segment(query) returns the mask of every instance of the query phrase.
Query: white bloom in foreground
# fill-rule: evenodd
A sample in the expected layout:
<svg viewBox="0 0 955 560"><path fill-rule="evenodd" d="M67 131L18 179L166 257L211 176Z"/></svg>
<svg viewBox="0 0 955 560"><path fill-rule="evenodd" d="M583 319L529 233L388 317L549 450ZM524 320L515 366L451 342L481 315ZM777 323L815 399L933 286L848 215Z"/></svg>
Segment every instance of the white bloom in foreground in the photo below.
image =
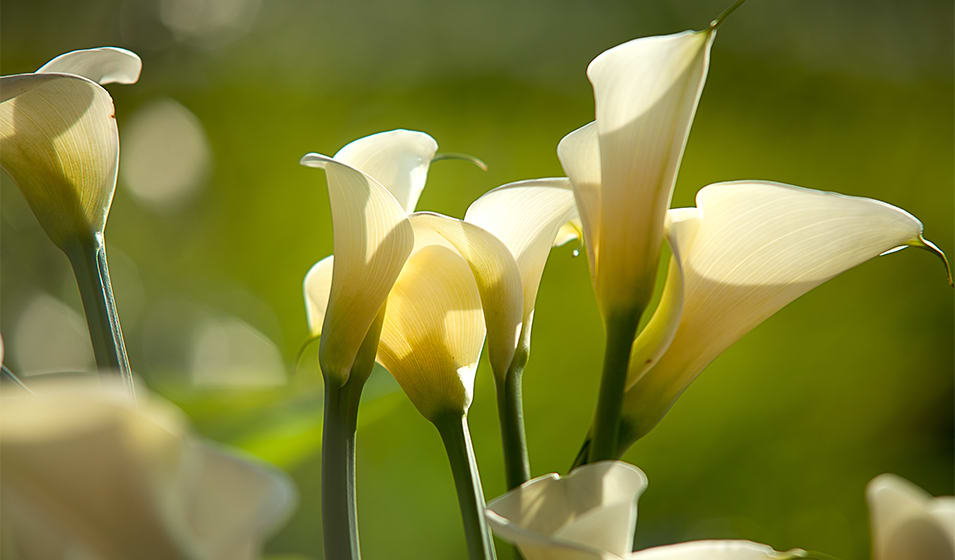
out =
<svg viewBox="0 0 955 560"><path fill-rule="evenodd" d="M104 47L70 52L55 58L33 73L0 76L0 164L19 186L38 220L53 242L62 248L79 238L88 238L103 233L116 184L119 151L118 134L112 98L100 84L137 82L141 68L139 56L124 49Z"/></svg>
<svg viewBox="0 0 955 560"><path fill-rule="evenodd" d="M867 487L873 545L873 560L955 560L955 497L950 496L934 498L906 480L891 474L883 474L872 480Z"/></svg>
<svg viewBox="0 0 955 560"><path fill-rule="evenodd" d="M516 545L527 560L761 560L797 558L805 555L801 550L779 553L769 547L746 541L697 541L631 552L637 517L637 500L647 486L647 478L640 469L623 462L605 461L583 466L562 477L552 474L536 478L489 503L487 509L488 522L497 536Z"/></svg>
<svg viewBox="0 0 955 560"><path fill-rule="evenodd" d="M320 361L324 375L346 383L359 349L414 245L414 234L407 215L417 202L437 147L433 138L421 132L394 130L362 138L347 145L332 157L311 153L302 158L301 165L324 168L326 172L333 226L335 260L327 262L332 274L316 270L312 282L326 284L329 293L314 301L309 297L310 291L306 286L306 298L310 324L322 322L321 332Z"/></svg>
<svg viewBox="0 0 955 560"><path fill-rule="evenodd" d="M697 207L669 211L669 239L674 253L660 306L634 344L628 374L621 435L620 452L652 428L687 387L713 359L750 330L799 296L838 274L883 253L913 245L938 250L922 237L922 224L910 213L880 201L762 181L742 181L709 185L697 194Z"/></svg>
<svg viewBox="0 0 955 560"><path fill-rule="evenodd" d="M572 183L579 210L597 301L604 318L642 312L651 297L664 231L665 214L670 202L680 163L708 70L710 49L716 34L715 28L702 31L641 38L617 46L602 53L591 62L586 72L594 88L596 120L567 135L558 145L558 154L565 171Z"/></svg>
<svg viewBox="0 0 955 560"><path fill-rule="evenodd" d="M263 541L285 521L295 503L295 490L286 476L276 470L192 437L180 412L169 404L143 393L135 404L121 387L76 381L34 386L35 394L0 397L0 476L3 491L4 549L16 557L58 559L190 558L212 560L257 559Z"/></svg>

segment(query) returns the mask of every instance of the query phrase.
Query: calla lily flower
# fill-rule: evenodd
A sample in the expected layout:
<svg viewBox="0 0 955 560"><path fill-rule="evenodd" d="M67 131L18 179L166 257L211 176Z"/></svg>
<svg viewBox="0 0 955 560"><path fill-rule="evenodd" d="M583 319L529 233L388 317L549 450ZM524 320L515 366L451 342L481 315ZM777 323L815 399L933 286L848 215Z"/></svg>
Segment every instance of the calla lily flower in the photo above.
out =
<svg viewBox="0 0 955 560"><path fill-rule="evenodd" d="M572 183L579 210L597 301L605 320L614 316L642 313L651 296L664 232L665 213L669 205L683 153L708 70L710 50L716 35L715 27L704 31L640 38L607 50L593 60L586 71L595 91L596 120L569 134L558 145L558 156Z"/></svg>
<svg viewBox="0 0 955 560"><path fill-rule="evenodd" d="M0 397L0 474L3 490L4 550L18 557L116 559L150 557L226 560L258 558L263 541L287 519L297 499L289 478L275 469L192 436L183 415L169 403L145 394L136 403L117 385L72 381L34 384L35 394Z"/></svg>
<svg viewBox="0 0 955 560"><path fill-rule="evenodd" d="M883 474L872 480L867 488L873 544L873 560L952 560L955 556L955 497L950 496L933 498L924 491L907 481L891 474Z"/></svg>
<svg viewBox="0 0 955 560"><path fill-rule="evenodd" d="M17 183L39 222L50 238L70 258L83 302L97 364L102 371L117 370L125 380L129 391L133 390L132 374L128 362L118 315L110 286L104 236L105 226L116 185L119 153L118 133L112 99L101 84L137 82L142 62L136 54L120 48L103 47L71 52L58 56L33 73L0 77L0 165Z"/></svg>
<svg viewBox="0 0 955 560"><path fill-rule="evenodd" d="M745 541L698 541L658 547L631 553L637 517L637 500L647 486L646 475L639 469L626 463L615 461L602 461L583 466L562 477L552 474L536 478L489 503L487 510L488 521L497 536L515 544L527 560L763 560L805 557L801 549L780 554L767 546Z"/></svg>
<svg viewBox="0 0 955 560"><path fill-rule="evenodd" d="M628 374L620 438L620 452L652 428L700 372L727 347L794 299L836 275L874 257L909 246L923 247L943 256L940 251L922 237L922 224L910 213L880 201L762 181L738 181L707 186L697 194L697 207L669 211L669 239L674 255L660 305L634 344Z"/></svg>
<svg viewBox="0 0 955 560"><path fill-rule="evenodd" d="M79 239L102 234L116 186L119 150L118 133L112 99L101 85L112 83L130 84L138 81L142 63L137 55L125 49L103 47L69 52L55 58L31 74L19 74L0 77L0 164L19 186L38 220L53 242L63 248Z"/></svg>

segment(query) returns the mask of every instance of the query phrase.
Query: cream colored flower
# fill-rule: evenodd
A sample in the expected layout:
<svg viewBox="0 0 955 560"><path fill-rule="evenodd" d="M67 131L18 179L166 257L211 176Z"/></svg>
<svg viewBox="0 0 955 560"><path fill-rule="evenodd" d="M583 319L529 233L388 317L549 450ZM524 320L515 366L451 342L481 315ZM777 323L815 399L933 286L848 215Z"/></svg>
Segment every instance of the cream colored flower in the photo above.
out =
<svg viewBox="0 0 955 560"><path fill-rule="evenodd" d="M674 255L660 305L634 344L628 374L620 452L652 428L699 373L726 348L771 315L801 295L838 274L876 256L908 246L932 247L922 236L922 225L913 215L880 201L762 181L742 181L709 185L697 194L697 207L669 211L669 239Z"/></svg>
<svg viewBox="0 0 955 560"><path fill-rule="evenodd" d="M745 541L696 541L631 552L637 517L637 500L647 486L647 478L641 470L626 463L615 461L604 461L583 466L562 477L552 474L536 478L489 503L487 509L488 522L497 536L516 545L527 560L760 560L797 558L805 555L800 549L781 554L767 546Z"/></svg>
<svg viewBox="0 0 955 560"><path fill-rule="evenodd" d="M948 496L933 498L918 487L895 475L883 474L872 480L867 488L872 536L873 560L955 560L955 497Z"/></svg>
<svg viewBox="0 0 955 560"><path fill-rule="evenodd" d="M73 51L56 57L32 74L0 76L0 164L19 186L38 220L53 242L62 248L78 239L90 238L103 232L116 184L119 150L117 126L111 97L100 84L118 83L133 84L139 77L141 62L138 56L127 50L110 47Z"/></svg>
<svg viewBox="0 0 955 560"><path fill-rule="evenodd" d="M707 74L710 49L716 34L715 28L702 31L636 39L605 51L592 61L586 72L594 88L596 120L566 136L558 145L558 154L565 171L573 184L598 304L605 318L642 313L650 299L664 233L664 220L691 125Z"/></svg>
<svg viewBox="0 0 955 560"><path fill-rule="evenodd" d="M93 381L34 383L35 395L0 398L0 471L2 494L4 556L47 559L76 558L125 560L144 557L236 560L257 558L263 541L287 518L295 502L295 491L285 474L192 436L181 413L170 404L142 392L134 403L121 386Z"/></svg>

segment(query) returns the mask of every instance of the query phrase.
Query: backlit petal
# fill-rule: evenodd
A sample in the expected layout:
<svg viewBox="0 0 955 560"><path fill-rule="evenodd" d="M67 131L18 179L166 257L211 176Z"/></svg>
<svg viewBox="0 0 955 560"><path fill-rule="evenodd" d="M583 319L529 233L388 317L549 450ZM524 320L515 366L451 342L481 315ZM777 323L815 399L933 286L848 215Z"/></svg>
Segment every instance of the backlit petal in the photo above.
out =
<svg viewBox="0 0 955 560"><path fill-rule="evenodd" d="M532 316L541 279L548 255L561 227L577 216L572 189L568 180L564 178L550 178L516 182L496 188L483 195L470 206L465 217L465 221L475 224L492 233L504 243L517 261L523 287L523 331L521 338L525 345L529 343Z"/></svg>
<svg viewBox="0 0 955 560"><path fill-rule="evenodd" d="M807 291L846 270L894 248L921 243L922 224L908 212L876 200L759 181L742 181L711 185L698 192L697 203L700 217L695 235L677 236L677 252L683 264L684 297L679 326L666 352L647 371L641 363L632 362L625 399L622 442L624 448L655 425L680 394L716 356L758 324Z"/></svg>
<svg viewBox="0 0 955 560"><path fill-rule="evenodd" d="M955 507L952 497L934 498L913 484L895 475L883 474L872 480L867 487L873 545L873 560L950 560L955 557Z"/></svg>
<svg viewBox="0 0 955 560"><path fill-rule="evenodd" d="M430 164L438 147L436 141L426 133L399 129L371 135L354 141L345 146L334 155L335 160L354 168L371 177L390 191L407 213L413 212L425 184Z"/></svg>
<svg viewBox="0 0 955 560"><path fill-rule="evenodd" d="M388 298L377 356L377 361L391 373L420 412L431 421L446 413L466 413L472 399L474 378L485 336L485 324L481 304L481 297L470 267L454 248L437 244L425 244L409 258Z"/></svg>
<svg viewBox="0 0 955 560"><path fill-rule="evenodd" d="M632 553L627 560L784 560L808 557L804 550L793 550L785 552L779 552L768 546L748 541L732 540L707 540L705 541L695 541L651 548Z"/></svg>
<svg viewBox="0 0 955 560"><path fill-rule="evenodd" d="M614 461L606 461L583 466L562 477L552 473L527 482L516 489L490 502L487 509L488 522L497 536L517 545L527 560L594 560L626 557L631 551L637 515L636 500L646 488L647 480L643 472L630 464Z"/></svg>
<svg viewBox="0 0 955 560"><path fill-rule="evenodd" d="M596 262L595 281L598 302L605 316L609 312L641 310L650 299L663 237L664 221L689 131L706 77L710 50L716 31L708 30L636 39L608 50L593 60L588 68L588 76L594 87L600 159L600 216L596 244L599 248Z"/></svg>
<svg viewBox="0 0 955 560"><path fill-rule="evenodd" d="M306 275L303 285L307 319L311 336L317 336L321 334L330 294L333 270L333 256L329 256L314 264Z"/></svg>
<svg viewBox="0 0 955 560"><path fill-rule="evenodd" d="M560 161L572 184L590 267L593 276L599 239L597 238L600 220L600 152L597 127L596 122L592 122L568 134L559 142L557 150Z"/></svg>
<svg viewBox="0 0 955 560"><path fill-rule="evenodd" d="M371 177L331 158L318 154L308 154L300 160L304 166L325 168L333 223L334 247L333 274L320 345L320 361L324 374L345 381L368 329L378 313L413 247L414 234L406 213L389 191Z"/></svg>
<svg viewBox="0 0 955 560"><path fill-rule="evenodd" d="M4 98L0 105L0 163L20 188L40 223L54 242L61 247L80 236L86 236L103 231L115 188L118 162L118 134L112 99L102 87L84 78L59 74L23 74L0 77L0 87Z"/></svg>
<svg viewBox="0 0 955 560"><path fill-rule="evenodd" d="M410 219L415 229L417 241L420 229L430 229L445 238L465 260L471 268L480 293L487 331L489 359L495 375L505 376L516 349L522 321L523 293L520 273L517 262L503 242L487 231L471 223L433 213L413 214Z"/></svg>
<svg viewBox="0 0 955 560"><path fill-rule="evenodd" d="M77 50L62 54L51 60L38 69L36 73L60 73L78 75L100 84L118 83L123 84L131 84L136 82L139 78L142 67L142 62L139 56L128 50L115 47L100 47L89 49Z"/></svg>

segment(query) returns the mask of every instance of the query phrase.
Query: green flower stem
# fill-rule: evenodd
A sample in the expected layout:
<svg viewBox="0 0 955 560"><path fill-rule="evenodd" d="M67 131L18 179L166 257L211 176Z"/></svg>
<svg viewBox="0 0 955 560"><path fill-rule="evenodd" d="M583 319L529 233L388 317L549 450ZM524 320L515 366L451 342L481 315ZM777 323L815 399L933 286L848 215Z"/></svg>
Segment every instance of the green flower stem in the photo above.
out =
<svg viewBox="0 0 955 560"><path fill-rule="evenodd" d="M516 488L530 479L530 471L523 417L522 396L522 383L523 365L526 360L516 356L503 381L497 381L498 413L502 439L506 478L508 489Z"/></svg>
<svg viewBox="0 0 955 560"><path fill-rule="evenodd" d="M104 239L102 233L97 233L86 239L79 239L76 243L63 247L73 269L84 308L97 366L101 372L118 372L130 394L134 394L134 384L126 353L121 326L110 283Z"/></svg>
<svg viewBox="0 0 955 560"><path fill-rule="evenodd" d="M607 336L602 377L593 427L589 456L589 463L617 458L619 428L629 360L641 312L633 312L609 318L607 322Z"/></svg>
<svg viewBox="0 0 955 560"><path fill-rule="evenodd" d="M470 560L491 560L496 559L495 551L485 516L486 506L478 470L470 438L466 417L462 414L452 414L432 420L440 434L447 452L457 492L462 517L469 556Z"/></svg>
<svg viewBox="0 0 955 560"><path fill-rule="evenodd" d="M357 426L358 401L360 397L360 386L357 391L326 382L325 388L322 451L322 512L324 557L329 559L356 560L360 558L360 553L357 522L357 510L355 502L355 438Z"/></svg>

